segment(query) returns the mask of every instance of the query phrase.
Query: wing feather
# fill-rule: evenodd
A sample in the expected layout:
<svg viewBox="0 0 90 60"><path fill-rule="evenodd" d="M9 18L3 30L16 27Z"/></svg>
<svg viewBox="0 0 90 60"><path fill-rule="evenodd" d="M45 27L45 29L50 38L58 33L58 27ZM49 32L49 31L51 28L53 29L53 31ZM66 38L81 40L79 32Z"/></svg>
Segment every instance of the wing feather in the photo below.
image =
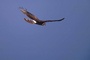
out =
<svg viewBox="0 0 90 60"><path fill-rule="evenodd" d="M21 12L23 13L30 18L34 20L39 21L39 20L36 16L29 12L25 9L21 7L19 7Z"/></svg>
<svg viewBox="0 0 90 60"><path fill-rule="evenodd" d="M66 18L63 18L59 20L46 20L43 22L56 22L64 20Z"/></svg>

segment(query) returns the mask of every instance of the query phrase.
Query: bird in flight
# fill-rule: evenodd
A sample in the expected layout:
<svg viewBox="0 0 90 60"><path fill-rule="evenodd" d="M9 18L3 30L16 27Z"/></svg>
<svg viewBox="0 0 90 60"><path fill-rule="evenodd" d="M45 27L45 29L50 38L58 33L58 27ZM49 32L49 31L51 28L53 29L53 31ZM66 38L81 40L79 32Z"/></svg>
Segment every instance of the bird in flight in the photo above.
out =
<svg viewBox="0 0 90 60"><path fill-rule="evenodd" d="M30 18L31 19L28 19L24 18L25 21L32 24L35 24L43 26L46 25L46 22L55 22L64 20L64 18L57 20L41 20L36 17L36 16L31 13L27 11L28 10L21 7L19 7L20 11Z"/></svg>

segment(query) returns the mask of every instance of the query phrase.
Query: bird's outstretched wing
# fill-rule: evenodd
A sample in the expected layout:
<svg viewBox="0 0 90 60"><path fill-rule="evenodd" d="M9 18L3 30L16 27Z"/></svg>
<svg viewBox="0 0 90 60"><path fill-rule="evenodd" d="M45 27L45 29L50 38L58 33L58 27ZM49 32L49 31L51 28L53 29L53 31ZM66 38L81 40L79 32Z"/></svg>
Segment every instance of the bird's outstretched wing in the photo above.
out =
<svg viewBox="0 0 90 60"><path fill-rule="evenodd" d="M31 24L33 24L33 21L28 19L24 18L25 21Z"/></svg>
<svg viewBox="0 0 90 60"><path fill-rule="evenodd" d="M21 7L19 7L20 11L30 18L34 20L39 21L39 20L36 16L29 12L25 9Z"/></svg>
<svg viewBox="0 0 90 60"><path fill-rule="evenodd" d="M43 22L56 22L64 20L66 18L63 18L59 20L46 20Z"/></svg>

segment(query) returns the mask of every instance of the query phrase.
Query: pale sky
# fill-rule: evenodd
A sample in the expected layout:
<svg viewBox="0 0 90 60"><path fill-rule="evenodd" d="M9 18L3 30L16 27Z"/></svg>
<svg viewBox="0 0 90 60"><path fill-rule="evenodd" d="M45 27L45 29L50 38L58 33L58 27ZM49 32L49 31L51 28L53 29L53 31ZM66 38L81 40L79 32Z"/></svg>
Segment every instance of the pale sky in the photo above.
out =
<svg viewBox="0 0 90 60"><path fill-rule="evenodd" d="M0 60L90 60L90 0L0 0ZM46 26L33 25L26 22L25 22L23 18L29 18L23 14L19 9L19 7L21 7L25 8L30 12L37 16L38 18L43 20L54 19L59 19L64 18L66 19L60 22L56 22L48 23L47 24Z"/></svg>

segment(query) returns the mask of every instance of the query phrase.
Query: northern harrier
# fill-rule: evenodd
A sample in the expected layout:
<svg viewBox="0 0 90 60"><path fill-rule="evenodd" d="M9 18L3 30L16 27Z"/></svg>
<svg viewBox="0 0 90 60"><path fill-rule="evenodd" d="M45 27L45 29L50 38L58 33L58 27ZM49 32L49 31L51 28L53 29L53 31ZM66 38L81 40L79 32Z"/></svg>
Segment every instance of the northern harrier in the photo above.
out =
<svg viewBox="0 0 90 60"><path fill-rule="evenodd" d="M47 22L53 22L60 21L64 20L64 18L57 20L46 20L42 21L44 20L39 20L36 16L29 12L25 9L21 7L20 6L20 11L30 18L31 19L28 19L24 18L25 21L32 24L35 24L44 26L46 23Z"/></svg>

